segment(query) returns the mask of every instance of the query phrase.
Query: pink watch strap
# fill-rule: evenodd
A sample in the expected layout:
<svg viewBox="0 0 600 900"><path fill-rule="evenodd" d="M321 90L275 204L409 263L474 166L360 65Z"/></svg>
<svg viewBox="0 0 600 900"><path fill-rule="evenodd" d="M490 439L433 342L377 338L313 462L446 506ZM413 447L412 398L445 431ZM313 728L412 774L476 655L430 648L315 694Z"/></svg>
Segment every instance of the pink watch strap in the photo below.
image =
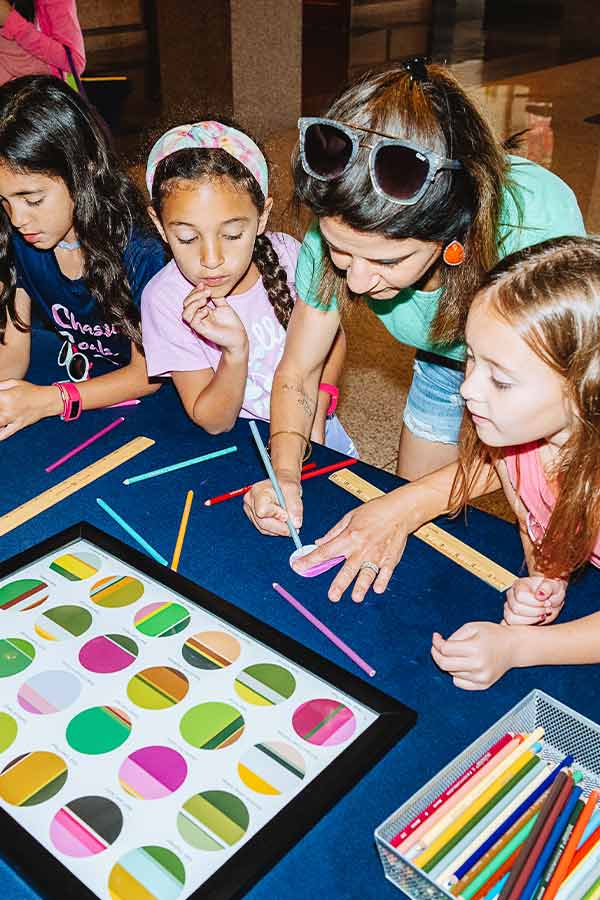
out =
<svg viewBox="0 0 600 900"><path fill-rule="evenodd" d="M63 413L61 417L62 421L74 421L78 419L82 410L82 405L80 393L75 384L70 381L64 381L62 382L56 382L53 384L59 388L63 402Z"/></svg>
<svg viewBox="0 0 600 900"><path fill-rule="evenodd" d="M339 388L336 386L325 382L321 382L318 389L325 392L330 395L330 403L326 414L328 417L333 415L337 406L339 395Z"/></svg>

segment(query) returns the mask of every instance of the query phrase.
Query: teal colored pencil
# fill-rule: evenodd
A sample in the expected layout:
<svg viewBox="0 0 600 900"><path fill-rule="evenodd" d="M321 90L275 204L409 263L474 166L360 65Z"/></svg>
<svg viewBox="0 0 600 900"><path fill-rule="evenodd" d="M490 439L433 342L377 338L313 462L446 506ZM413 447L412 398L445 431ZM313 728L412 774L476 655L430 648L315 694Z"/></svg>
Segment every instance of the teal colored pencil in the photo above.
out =
<svg viewBox="0 0 600 900"><path fill-rule="evenodd" d="M115 511L104 501L100 498L96 498L98 505L118 524L155 560L164 566L168 566L168 562L134 529Z"/></svg>
<svg viewBox="0 0 600 900"><path fill-rule="evenodd" d="M237 446L232 446L219 450L194 458L127 478L123 482L124 485L128 485L165 474L228 454L232 453L237 451Z"/></svg>
<svg viewBox="0 0 600 900"><path fill-rule="evenodd" d="M285 502L285 499L270 459L255 422L250 419L249 424L251 432L276 495L279 504L287 513L287 523L290 533L295 545L298 550L302 549L302 544L298 533L293 523Z"/></svg>
<svg viewBox="0 0 600 900"><path fill-rule="evenodd" d="M539 812L533 815L529 820L506 845L488 864L470 884L462 891L460 895L463 900L469 900L497 871L512 854L528 837L539 815Z"/></svg>
<svg viewBox="0 0 600 900"><path fill-rule="evenodd" d="M539 761L538 757L534 755L531 759L516 772L504 786L494 793L485 805L467 821L457 833L441 847L433 857L423 866L423 870L429 874L438 864L487 814L501 800L506 796L518 782L522 780Z"/></svg>

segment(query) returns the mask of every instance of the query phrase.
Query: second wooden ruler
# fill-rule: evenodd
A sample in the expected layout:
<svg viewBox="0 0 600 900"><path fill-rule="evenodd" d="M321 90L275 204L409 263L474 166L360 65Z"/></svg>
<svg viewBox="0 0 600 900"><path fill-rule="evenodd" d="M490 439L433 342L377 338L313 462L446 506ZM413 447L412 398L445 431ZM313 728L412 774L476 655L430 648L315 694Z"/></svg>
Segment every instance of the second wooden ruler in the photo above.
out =
<svg viewBox="0 0 600 900"><path fill-rule="evenodd" d="M154 444L154 440L143 436L139 436L60 482L52 486L45 491L0 517L0 537L71 495L140 453Z"/></svg>
<svg viewBox="0 0 600 900"><path fill-rule="evenodd" d="M423 541L496 589L502 592L508 589L518 577L433 523L428 523L414 532L414 536ZM364 502L383 496L385 493L349 469L342 469L329 475L330 480Z"/></svg>

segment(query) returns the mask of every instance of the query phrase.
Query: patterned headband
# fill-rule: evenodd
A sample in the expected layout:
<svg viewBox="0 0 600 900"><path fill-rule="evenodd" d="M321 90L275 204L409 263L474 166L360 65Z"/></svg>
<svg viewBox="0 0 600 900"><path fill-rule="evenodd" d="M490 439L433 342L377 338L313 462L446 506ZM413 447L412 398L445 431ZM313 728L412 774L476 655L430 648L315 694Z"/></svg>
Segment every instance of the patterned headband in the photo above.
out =
<svg viewBox="0 0 600 900"><path fill-rule="evenodd" d="M256 179L265 197L268 197L268 169L264 155L254 141L241 131L216 121L205 121L196 123L180 125L167 131L154 145L149 155L146 171L146 182L149 194L152 195L152 186L157 165L163 159L175 152L186 148L223 149L246 167Z"/></svg>

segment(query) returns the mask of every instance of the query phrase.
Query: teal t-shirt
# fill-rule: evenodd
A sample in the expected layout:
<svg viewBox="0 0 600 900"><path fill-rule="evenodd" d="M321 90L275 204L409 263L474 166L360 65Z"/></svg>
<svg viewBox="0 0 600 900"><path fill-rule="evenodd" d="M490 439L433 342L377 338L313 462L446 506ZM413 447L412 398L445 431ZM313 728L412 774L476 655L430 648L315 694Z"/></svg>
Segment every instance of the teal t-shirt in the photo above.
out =
<svg viewBox="0 0 600 900"><path fill-rule="evenodd" d="M510 176L521 210L521 221L512 191L505 189L498 235L498 249L500 258L518 250L553 237L585 234L583 219L574 193L559 177L542 167L523 158L511 156ZM429 340L430 329L444 288L428 292L409 287L401 290L396 296L388 300L375 300L365 295L366 302L388 330L398 341L417 348L460 360L464 359L464 344L440 347ZM325 310L335 308L335 297L330 307L322 303L319 294L320 274L323 257L328 251L316 224L306 234L300 251L296 271L296 287L300 298L309 305Z"/></svg>

